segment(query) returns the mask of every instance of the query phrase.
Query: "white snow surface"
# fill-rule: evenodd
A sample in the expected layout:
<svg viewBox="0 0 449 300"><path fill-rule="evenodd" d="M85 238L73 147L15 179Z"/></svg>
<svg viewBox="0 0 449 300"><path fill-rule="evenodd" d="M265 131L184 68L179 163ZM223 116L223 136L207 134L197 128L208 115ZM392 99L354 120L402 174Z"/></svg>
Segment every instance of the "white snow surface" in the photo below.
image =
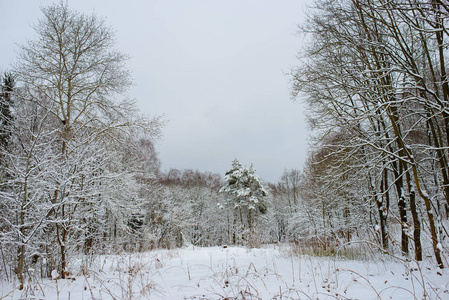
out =
<svg viewBox="0 0 449 300"><path fill-rule="evenodd" d="M438 269L427 262L417 264L403 263L387 258L369 262L338 259L334 257L315 257L291 255L290 247L271 245L258 249L249 249L241 247L221 247L199 248L193 246L172 250L157 250L138 254L104 255L96 257L92 263L83 267L83 258L71 264L72 279L45 280L31 280L22 291L14 288L17 284L0 281L0 299L242 299L423 299L425 294L427 299L449 299L448 271Z"/></svg>

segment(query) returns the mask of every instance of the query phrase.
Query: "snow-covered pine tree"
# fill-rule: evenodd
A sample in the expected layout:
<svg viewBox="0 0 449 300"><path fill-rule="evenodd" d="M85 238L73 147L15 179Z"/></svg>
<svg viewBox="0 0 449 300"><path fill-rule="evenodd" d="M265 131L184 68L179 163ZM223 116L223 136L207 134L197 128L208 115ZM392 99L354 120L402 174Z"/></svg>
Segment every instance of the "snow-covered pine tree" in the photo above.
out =
<svg viewBox="0 0 449 300"><path fill-rule="evenodd" d="M228 198L226 203L228 207L233 207L234 211L234 226L233 241L236 242L236 233L239 238L244 240L247 238L245 232L247 228L249 232L249 243L253 244L255 222L257 215L266 213L267 207L264 198L268 194L263 185L259 177L255 174L255 170L252 164L251 164L250 168L243 167L237 159L233 160L231 169L225 173L225 184L220 190L221 193L226 193ZM237 226L237 219L239 223Z"/></svg>
<svg viewBox="0 0 449 300"><path fill-rule="evenodd" d="M267 194L259 177L255 174L255 170L252 164L251 164L250 168L243 167L236 158L232 164L232 168L225 173L225 186L222 187L220 191L226 193L231 196L228 200L236 207L246 207L251 210L255 210L257 208L260 212L265 213L266 207L264 204L263 199Z"/></svg>

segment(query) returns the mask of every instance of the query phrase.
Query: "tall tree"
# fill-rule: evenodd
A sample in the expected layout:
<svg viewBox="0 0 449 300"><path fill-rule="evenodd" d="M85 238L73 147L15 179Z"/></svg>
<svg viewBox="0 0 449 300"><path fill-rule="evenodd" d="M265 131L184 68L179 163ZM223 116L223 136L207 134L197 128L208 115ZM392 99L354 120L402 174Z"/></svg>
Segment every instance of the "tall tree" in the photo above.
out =
<svg viewBox="0 0 449 300"><path fill-rule="evenodd" d="M442 268L440 225L438 221L440 212L436 209L435 200L442 190L447 200L449 185L447 150L447 138L443 133L447 127L446 72L441 70L445 64L444 38L447 34L447 10L441 1L389 1L377 0L361 1L357 0L337 1L320 1L305 30L313 34L313 41L304 53L305 62L295 74L295 92L306 92L313 115L313 124L321 130L319 134L321 140L338 132L350 133L348 141L329 148L331 156L335 157L333 167L339 175L345 173L349 156L342 153L364 153L365 158L351 168L367 175L380 223L381 243L385 251L388 247L389 234L387 223L390 213L390 203L395 203L399 211L399 219L402 229L400 248L404 254L408 253L407 231L412 227L416 260L422 258L421 230L428 229L436 262ZM436 180L428 176L436 162L438 167L441 190L430 196L436 190L428 188L429 182ZM407 209L412 216L413 225L407 224ZM428 228L421 227L421 218L427 218ZM424 208L420 214L421 204L415 196L421 197ZM334 183L337 176L327 178ZM397 197L395 202L390 201L393 196ZM391 193L391 189L396 189L396 193Z"/></svg>
<svg viewBox="0 0 449 300"><path fill-rule="evenodd" d="M133 102L118 99L129 87L131 82L129 74L125 67L127 56L114 49L114 31L106 25L104 20L94 15L87 15L71 10L65 2L61 2L42 9L43 17L34 28L38 38L21 47L18 65L15 69L20 87L20 98L46 111L49 116L56 121L52 129L55 140L53 144L53 177L51 197L48 204L52 207L50 216L55 227L55 240L59 246L60 276L64 278L67 270L69 239L75 237L80 227L76 226L78 211L91 207L90 212L94 211L91 205L98 205L107 193L100 188L108 186L107 181L113 182L118 174L129 175L130 171L111 163L112 155L99 156L101 150L120 153L114 143L125 143L129 136L154 138L160 134L161 123L158 118L139 116ZM95 185L98 189L94 195L91 190ZM124 189L136 194L137 189ZM129 198L138 198L129 194ZM96 184L101 179L104 183ZM111 177L111 172L117 175Z"/></svg>
<svg viewBox="0 0 449 300"><path fill-rule="evenodd" d="M249 239L248 243L253 243L255 223L258 212L264 214L267 208L264 198L267 194L260 179L255 173L256 172L252 164L249 168L244 167L235 159L230 170L226 172L224 180L225 180L225 184L219 191L227 194L229 198L227 204L233 208L237 214L235 220L239 218L240 222L239 226L241 229L248 228L249 234L247 237L241 236L243 238ZM244 232L239 232L236 234L244 234Z"/></svg>

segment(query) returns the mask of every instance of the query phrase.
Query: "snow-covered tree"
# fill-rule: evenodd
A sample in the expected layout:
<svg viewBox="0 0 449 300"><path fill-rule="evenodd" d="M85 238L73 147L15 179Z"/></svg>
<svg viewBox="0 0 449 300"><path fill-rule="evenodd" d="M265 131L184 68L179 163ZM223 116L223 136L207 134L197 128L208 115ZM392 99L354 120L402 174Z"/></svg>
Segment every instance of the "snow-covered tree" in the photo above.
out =
<svg viewBox="0 0 449 300"><path fill-rule="evenodd" d="M311 195L319 201L327 200L324 195L337 195L342 191L353 191L364 185L373 213L369 219L379 238L379 243L383 251L391 251L391 245L401 245L401 253L408 255L410 246L414 247L415 260L422 260L424 251L431 249L438 265L444 268L444 232L440 220L444 218L442 204L449 204L449 162L447 149L449 138L449 115L448 110L449 88L447 77L447 45L449 12L443 1L402 1L356 0L328 1L316 1L316 7L303 30L311 35L311 41L302 53L303 62L294 75L294 95L306 95L309 106L309 117L316 134L316 151L326 153L322 160L311 159L315 165L325 165L324 171L319 173L322 180L318 190L327 187L326 193ZM400 243L393 243L390 229L400 223L401 231ZM421 239L425 243L431 243L431 247L421 246ZM357 196L359 202L368 198ZM409 237L413 239L413 243L409 243Z"/></svg>
<svg viewBox="0 0 449 300"><path fill-rule="evenodd" d="M12 73L5 73L0 80L1 89L0 92L0 146L5 149L10 141L11 131L11 123L13 122L12 109L12 95L15 85L15 79ZM2 160L1 159L0 164Z"/></svg>
<svg viewBox="0 0 449 300"><path fill-rule="evenodd" d="M224 180L225 180L225 185L220 190L220 192L226 193L230 196L230 200L234 205L234 207L246 207L250 210L258 209L262 212L264 212L266 207L263 199L267 194L260 179L255 173L256 172L252 164L249 168L243 167L236 158L232 163L232 168L226 172Z"/></svg>
<svg viewBox="0 0 449 300"><path fill-rule="evenodd" d="M157 171L157 164L136 168L147 154L144 150L139 154L132 148L139 143L130 141L151 140L159 135L162 124L159 119L139 115L134 103L122 96L130 85L130 76L124 65L127 57L114 49L114 34L104 21L94 15L85 15L69 9L67 3L61 2L42 9L43 17L34 28L38 37L21 47L18 63L13 73L18 82L14 92L14 123L1 131L3 141L4 132L12 133L9 153L2 148L2 154L7 160L10 177L7 184L13 188L3 189L6 183L2 184L2 199L8 199L10 213L3 218L8 226L1 235L13 238L7 241L18 246L16 272L23 289L24 275L31 251L36 251L36 257L46 256L46 262L55 261L55 266L63 279L66 274L70 254L81 250L102 249L94 246L109 235L108 228L122 227L138 208L140 186L145 172ZM6 84L1 99L10 99ZM50 250L37 248L38 243L47 245ZM32 245L33 239L40 235L41 240Z"/></svg>
<svg viewBox="0 0 449 300"><path fill-rule="evenodd" d="M220 190L221 193L225 193L228 195L226 203L228 207L232 207L234 210L234 224L238 227L233 229L239 235L243 235L240 238L246 239L244 230L249 229L249 240L250 244L254 238L255 221L258 214L265 214L267 210L267 206L264 197L268 194L263 186L262 182L256 174L253 165L248 168L242 166L236 158L232 163L231 169L225 173L225 184ZM237 220L239 220L239 224L235 224ZM237 242L235 237L233 242Z"/></svg>

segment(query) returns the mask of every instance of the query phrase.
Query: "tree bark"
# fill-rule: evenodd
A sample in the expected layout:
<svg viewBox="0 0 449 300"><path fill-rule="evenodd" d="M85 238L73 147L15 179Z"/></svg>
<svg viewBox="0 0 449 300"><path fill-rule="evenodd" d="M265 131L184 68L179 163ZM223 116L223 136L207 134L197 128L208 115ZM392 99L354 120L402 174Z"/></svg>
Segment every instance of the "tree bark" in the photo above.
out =
<svg viewBox="0 0 449 300"><path fill-rule="evenodd" d="M407 232L409 228L407 224L407 212L406 207L404 190L403 181L403 171L402 164L398 161L393 161L392 163L394 178L396 179L394 180L398 198L398 206L401 225L401 251L404 256L407 256L409 252L409 242Z"/></svg>
<svg viewBox="0 0 449 300"><path fill-rule="evenodd" d="M381 238L381 245L383 250L387 252L389 247L388 242L387 221L388 211L387 200L386 200L388 193L386 190L388 189L386 175L387 177L386 169L385 169L382 176L381 180L380 191L380 196L376 196L376 202L378 210L380 224ZM385 202L384 200L385 197Z"/></svg>
<svg viewBox="0 0 449 300"><path fill-rule="evenodd" d="M421 226L416 206L416 194L414 188L412 184L410 175L408 171L406 171L406 179L408 187L409 192L410 206L413 222L413 239L415 246L415 259L418 261L422 261L422 255L421 236L420 238L421 232Z"/></svg>

